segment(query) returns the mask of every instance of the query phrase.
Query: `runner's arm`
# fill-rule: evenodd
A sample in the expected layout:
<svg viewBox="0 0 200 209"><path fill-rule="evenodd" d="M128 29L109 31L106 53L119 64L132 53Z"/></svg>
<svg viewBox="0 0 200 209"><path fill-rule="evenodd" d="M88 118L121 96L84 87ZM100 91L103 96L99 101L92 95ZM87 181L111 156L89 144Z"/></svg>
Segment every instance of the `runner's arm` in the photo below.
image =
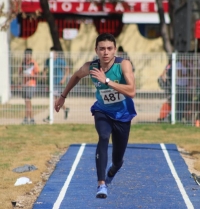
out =
<svg viewBox="0 0 200 209"><path fill-rule="evenodd" d="M74 73L67 84L67 85L59 98L55 103L55 106L54 107L57 112L59 112L60 108L62 107L65 101L65 99L73 87L76 86L77 83L84 77L88 75L89 75L89 68L90 62L86 62L79 70Z"/></svg>
<svg viewBox="0 0 200 209"><path fill-rule="evenodd" d="M129 60L123 60L121 64L123 74L126 81L126 84L120 84L115 82L111 80L109 81L108 85L120 93L132 98L134 97L136 92L135 89L135 81L134 74L132 68L132 66ZM94 69L90 71L91 76L97 79L102 83L105 83L106 79L106 75L104 71L103 71L101 67L100 69L94 68Z"/></svg>
<svg viewBox="0 0 200 209"><path fill-rule="evenodd" d="M126 84L119 84L113 81L111 81L107 84L111 87L121 93L127 96L132 98L134 97L136 93L135 80L134 73L132 67L132 66L129 60L123 60L121 64L123 74L126 81Z"/></svg>

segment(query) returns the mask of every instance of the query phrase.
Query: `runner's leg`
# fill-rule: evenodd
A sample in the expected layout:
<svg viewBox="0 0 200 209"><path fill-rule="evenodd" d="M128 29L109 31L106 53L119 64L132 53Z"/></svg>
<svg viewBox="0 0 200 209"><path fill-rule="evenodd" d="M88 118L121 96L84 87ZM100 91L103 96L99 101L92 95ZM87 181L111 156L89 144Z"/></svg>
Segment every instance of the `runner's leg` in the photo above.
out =
<svg viewBox="0 0 200 209"><path fill-rule="evenodd" d="M130 128L131 122L125 122L113 121L112 141L113 148L112 153L112 161L113 165L110 170L109 173L113 175L114 176L121 167L123 163L123 159L124 155L127 145L129 137Z"/></svg>
<svg viewBox="0 0 200 209"><path fill-rule="evenodd" d="M94 119L95 117L95 125L97 132L99 136L99 139L96 150L96 163L97 175L98 181L105 181L105 173L107 165L108 157L108 148L109 140L112 129L111 124L112 126L112 123L111 119L104 114L100 112L95 112Z"/></svg>

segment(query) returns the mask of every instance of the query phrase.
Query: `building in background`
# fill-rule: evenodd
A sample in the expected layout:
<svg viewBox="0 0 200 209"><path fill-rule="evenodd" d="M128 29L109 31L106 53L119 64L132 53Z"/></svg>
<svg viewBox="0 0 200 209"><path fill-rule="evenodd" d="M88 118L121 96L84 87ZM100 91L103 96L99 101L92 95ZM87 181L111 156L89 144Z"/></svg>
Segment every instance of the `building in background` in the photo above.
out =
<svg viewBox="0 0 200 209"><path fill-rule="evenodd" d="M103 4L98 1L97 2L66 0L50 0L49 3L50 10L54 15L56 23L58 27L59 33L59 37L65 39L69 40L75 38L79 31L81 22L87 24L92 23L96 29L97 33L108 32L114 34L117 38L122 31L124 25L137 24L138 29L141 35L147 38L152 39L160 37L159 26L159 17L157 13L157 6L155 0L126 0L122 2L115 2L115 3L107 1ZM45 21L42 16L42 9L41 11L39 0L22 0L22 9L23 13L14 20L11 25L11 30L12 34L16 37L27 38L34 34L37 29L39 23ZM163 1L163 5L165 16L166 23L169 23L168 6L168 1ZM41 16L35 19L33 17L36 11L41 13ZM24 13L26 14L26 18L24 18Z"/></svg>
<svg viewBox="0 0 200 209"><path fill-rule="evenodd" d="M124 50L129 54L131 60L136 68L135 75L140 77L145 68L144 66L140 66L140 62L135 59L135 53L159 53L166 54L163 48L162 38L160 37L159 26L159 17L157 12L157 8L155 0L127 0L123 2L114 3L106 2L102 7L102 3L97 3L85 1L63 0L50 0L49 3L50 10L53 14L58 28L60 41L64 52L77 52L83 56L82 52L91 52L92 57L88 57L90 53L87 53L87 59L91 59L95 56L94 45L97 35L103 32L108 32L113 34L116 38L117 46L123 46ZM27 47L31 47L36 56L37 55L44 52L49 52L49 48L53 45L48 25L42 15L42 12L40 6L39 0L22 0L22 11L25 12L21 14L11 23L11 31L12 35L11 44L11 51L15 52L22 51ZM72 54L70 54L70 65L70 72L77 70L81 64L82 61ZM163 6L165 13L166 22L169 23L168 8L168 1L163 1ZM45 63L38 58L38 63L41 69L43 69L43 63ZM35 17L36 11L41 14L41 16ZM156 85L158 83L153 82L151 83ZM39 56L48 56L48 54ZM163 69L162 65L159 69ZM154 81L157 79L153 77ZM155 77L159 76L155 74Z"/></svg>

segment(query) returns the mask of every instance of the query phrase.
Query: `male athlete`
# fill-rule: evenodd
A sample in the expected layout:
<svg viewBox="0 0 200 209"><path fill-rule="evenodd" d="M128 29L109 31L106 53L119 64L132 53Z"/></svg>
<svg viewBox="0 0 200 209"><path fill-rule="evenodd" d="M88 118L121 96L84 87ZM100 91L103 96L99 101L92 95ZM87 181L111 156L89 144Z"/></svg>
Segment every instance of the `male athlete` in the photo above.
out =
<svg viewBox="0 0 200 209"><path fill-rule="evenodd" d="M132 66L129 60L126 60L120 57L115 57L116 51L116 42L114 36L108 33L103 33L97 37L95 50L99 59L85 63L79 70L74 73L60 97L55 103L55 110L58 112L64 103L67 96L72 88L85 76L90 75L92 81L96 88L96 97L97 101L91 106L91 112L94 117L95 125L99 138L96 150L96 164L98 184L96 196L98 198L107 198L107 185L111 183L112 179L121 167L123 163L123 157L127 146L132 118L136 116L133 100L132 99L135 95L135 81ZM107 172L106 171L108 156L108 147L110 135L112 136L112 143L113 147L112 152L112 162Z"/></svg>

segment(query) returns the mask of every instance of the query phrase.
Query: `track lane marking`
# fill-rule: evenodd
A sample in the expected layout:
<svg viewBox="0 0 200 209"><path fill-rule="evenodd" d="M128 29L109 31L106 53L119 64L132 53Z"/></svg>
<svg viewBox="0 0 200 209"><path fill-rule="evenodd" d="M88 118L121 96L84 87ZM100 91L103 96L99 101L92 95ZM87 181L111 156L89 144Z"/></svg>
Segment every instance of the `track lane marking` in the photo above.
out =
<svg viewBox="0 0 200 209"><path fill-rule="evenodd" d="M181 182L180 178L179 178L175 168L171 160L168 152L165 145L162 142L160 145L161 147L167 162L173 176L177 184L184 201L188 209L194 209L194 207L189 198Z"/></svg>
<svg viewBox="0 0 200 209"><path fill-rule="evenodd" d="M63 186L55 203L54 204L52 209L59 209L62 202L66 193L71 180L73 176L77 166L84 151L85 147L85 145L87 144L83 143L80 148L78 152L76 157L69 174Z"/></svg>

